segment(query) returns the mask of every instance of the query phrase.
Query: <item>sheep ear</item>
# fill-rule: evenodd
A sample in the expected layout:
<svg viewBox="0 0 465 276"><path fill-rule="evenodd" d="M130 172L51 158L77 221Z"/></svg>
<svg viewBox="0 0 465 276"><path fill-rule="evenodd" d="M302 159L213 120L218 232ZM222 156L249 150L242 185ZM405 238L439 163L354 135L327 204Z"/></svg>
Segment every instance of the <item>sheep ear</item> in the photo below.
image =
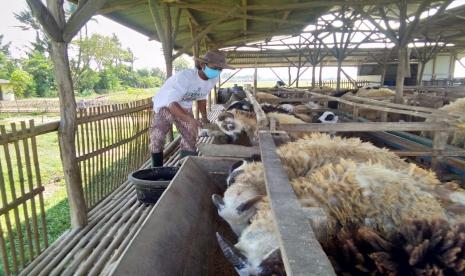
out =
<svg viewBox="0 0 465 276"><path fill-rule="evenodd" d="M253 206L264 197L262 195L258 195L248 200L237 207L236 210L239 212L237 213L241 213L249 209Z"/></svg>
<svg viewBox="0 0 465 276"><path fill-rule="evenodd" d="M231 165L229 172L231 174L234 170L243 165L246 161L245 160L241 160L239 161L238 161Z"/></svg>
<svg viewBox="0 0 465 276"><path fill-rule="evenodd" d="M233 245L227 240L224 238L217 232L216 235L219 245L224 255L228 260L229 262L233 264L237 271L239 271L245 268L248 264L247 258Z"/></svg>
<svg viewBox="0 0 465 276"><path fill-rule="evenodd" d="M261 274L266 275L286 275L279 247L268 253L260 264Z"/></svg>
<svg viewBox="0 0 465 276"><path fill-rule="evenodd" d="M217 195L218 194L213 194L212 197L212 201L214 205L215 205L218 210L220 210L224 208L224 202L221 196Z"/></svg>

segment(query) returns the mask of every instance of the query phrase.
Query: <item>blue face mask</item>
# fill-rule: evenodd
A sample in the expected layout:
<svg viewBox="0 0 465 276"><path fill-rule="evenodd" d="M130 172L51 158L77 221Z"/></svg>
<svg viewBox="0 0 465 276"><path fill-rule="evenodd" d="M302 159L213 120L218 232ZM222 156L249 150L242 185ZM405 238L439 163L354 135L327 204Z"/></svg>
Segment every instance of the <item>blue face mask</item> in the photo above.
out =
<svg viewBox="0 0 465 276"><path fill-rule="evenodd" d="M214 69L210 68L206 65L205 64L205 69L204 67L203 71L207 77L208 79L212 79L218 77L220 75L221 71L219 70Z"/></svg>

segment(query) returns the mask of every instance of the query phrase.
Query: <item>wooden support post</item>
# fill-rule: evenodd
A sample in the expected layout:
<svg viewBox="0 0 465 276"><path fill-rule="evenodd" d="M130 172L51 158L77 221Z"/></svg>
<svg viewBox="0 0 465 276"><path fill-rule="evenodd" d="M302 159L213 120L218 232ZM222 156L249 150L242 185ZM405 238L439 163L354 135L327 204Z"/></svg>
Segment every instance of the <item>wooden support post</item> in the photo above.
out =
<svg viewBox="0 0 465 276"><path fill-rule="evenodd" d="M313 88L315 87L316 79L315 80L316 76L316 64L312 65L312 82L311 87Z"/></svg>
<svg viewBox="0 0 465 276"><path fill-rule="evenodd" d="M380 114L380 121L383 122L387 122L388 117L388 113L385 111L381 111Z"/></svg>
<svg viewBox="0 0 465 276"><path fill-rule="evenodd" d="M213 101L212 101L215 106L217 104L218 92L216 84L213 89Z"/></svg>
<svg viewBox="0 0 465 276"><path fill-rule="evenodd" d="M291 68L289 65L288 70L288 82L289 88L291 85L291 80L292 82L291 75Z"/></svg>
<svg viewBox="0 0 465 276"><path fill-rule="evenodd" d="M337 64L337 76L336 91L340 91L341 74L342 64L342 60L339 58L338 57Z"/></svg>
<svg viewBox="0 0 465 276"><path fill-rule="evenodd" d="M211 111L212 101L212 91L214 90L212 90L208 93L207 104L208 111Z"/></svg>
<svg viewBox="0 0 465 276"><path fill-rule="evenodd" d="M357 105L353 105L352 116L354 121L357 121L359 116L359 109Z"/></svg>
<svg viewBox="0 0 465 276"><path fill-rule="evenodd" d="M445 131L435 131L433 134L433 152L434 154L438 154L446 149L448 139L449 135L449 132ZM440 177L442 174L444 161L444 157L442 156L433 156L431 160L431 167Z"/></svg>
<svg viewBox="0 0 465 276"><path fill-rule="evenodd" d="M172 24L171 19L170 8L166 3L162 9L156 0L148 0L149 11L150 11L154 25L162 46L165 61L166 71L166 77L167 79L172 76L173 66L173 47ZM167 135L168 142L174 141L173 125L172 125ZM160 14L163 10L165 18L165 24L163 24L161 18Z"/></svg>
<svg viewBox="0 0 465 276"><path fill-rule="evenodd" d="M254 91L256 91L257 87L258 71L257 67L255 65L254 72L254 84L253 82Z"/></svg>
<svg viewBox="0 0 465 276"><path fill-rule="evenodd" d="M28 3L31 8L33 13L39 20L51 39L52 52L51 56L54 67L54 73L58 91L60 104L60 117L59 136L60 152L68 196L68 200L70 208L71 225L74 229L84 227L87 223L87 210L83 190L81 176L76 155L76 150L75 135L77 128L77 124L76 101L75 101L67 48L68 42L63 39L64 35L63 30L71 28L68 34L71 40L73 33L73 29L82 23L87 17L87 12L78 18L78 20L70 27L66 24L63 7L63 1L47 1L48 8L44 6L42 2L38 1L28 0ZM82 5L76 12L82 12ZM99 6L102 2L96 1ZM93 6L85 6L89 8ZM77 18L74 14L73 18Z"/></svg>
<svg viewBox="0 0 465 276"><path fill-rule="evenodd" d="M405 79L406 71L406 66L407 50L406 46L404 47L400 47L398 51L398 64L397 68L396 85L396 89L395 102L398 103L402 103L403 101L404 79Z"/></svg>

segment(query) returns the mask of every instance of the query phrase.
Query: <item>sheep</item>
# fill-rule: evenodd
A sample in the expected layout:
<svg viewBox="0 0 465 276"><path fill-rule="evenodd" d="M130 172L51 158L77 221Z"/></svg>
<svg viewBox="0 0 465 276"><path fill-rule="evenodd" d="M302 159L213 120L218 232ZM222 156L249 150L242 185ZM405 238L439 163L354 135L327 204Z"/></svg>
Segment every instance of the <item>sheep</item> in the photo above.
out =
<svg viewBox="0 0 465 276"><path fill-rule="evenodd" d="M230 137L233 143L248 146L253 145L257 145L258 143L255 133L257 124L255 114L250 112L247 112L235 109L235 110L220 113L216 122L217 125L220 130L229 137Z"/></svg>
<svg viewBox="0 0 465 276"><path fill-rule="evenodd" d="M216 234L219 245L227 259L233 264L239 276L240 275L286 275L279 248L278 237L272 219L267 200L262 200L260 208L255 216L251 225L247 227L239 238L238 242L234 245L217 233Z"/></svg>
<svg viewBox="0 0 465 276"><path fill-rule="evenodd" d="M266 102L266 100L272 99L280 99L279 97L269 93L261 92L257 92L255 95L255 97L259 102L262 101Z"/></svg>
<svg viewBox="0 0 465 276"><path fill-rule="evenodd" d="M254 162L244 165L243 172L235 176L235 180L228 188L222 197L216 194L212 195L212 200L217 209L219 216L223 218L228 223L235 234L239 236L242 232L249 224L251 218L255 215L257 206L256 203L260 202L263 197L266 193L266 187L260 182L264 180L264 172L262 164L263 163Z"/></svg>
<svg viewBox="0 0 465 276"><path fill-rule="evenodd" d="M291 115L302 121L306 123L312 123L312 118L308 115L304 113L310 108L308 108L304 105L296 106L289 104L273 105L268 103L264 103L260 105L262 110L267 114L272 112L286 114Z"/></svg>
<svg viewBox="0 0 465 276"><path fill-rule="evenodd" d="M333 112L329 111L326 111L322 113L321 116L318 117L318 121L321 123L337 123L338 121L338 116L336 116Z"/></svg>
<svg viewBox="0 0 465 276"><path fill-rule="evenodd" d="M284 168L290 180L303 176L312 171L324 165L331 163L338 163L341 158L351 159L356 162L365 162L369 161L382 163L385 167L398 170L402 170L410 174L422 189L426 191L433 191L435 187L439 182L432 172L424 170L413 164L408 164L396 155L386 149L379 148L367 142L363 142L357 138L348 138L336 137L332 138L326 134L315 134L307 135L305 139L301 139L283 145L278 148L277 152L281 159ZM218 210L219 215L228 222L231 228L236 229L235 232L239 233L247 226L252 215L256 211L253 204L259 201L260 197L266 195L263 166L261 163L256 163L244 165L243 172L235 177L234 184L225 191L224 196L224 203ZM221 199L220 195L216 195L217 198ZM249 207L250 209L243 208L245 206ZM249 192L244 193L245 189Z"/></svg>
<svg viewBox="0 0 465 276"><path fill-rule="evenodd" d="M218 126L226 135L230 136L234 143L245 145L257 145L258 141L256 136L257 128L257 122L254 113L235 109L228 112L224 112L219 115L217 122ZM274 118L278 123L304 124L305 122L292 115L275 112L271 112L267 114L269 118ZM298 138L302 136L302 133L290 135L294 138Z"/></svg>
<svg viewBox="0 0 465 276"><path fill-rule="evenodd" d="M240 110L248 112L254 112L253 105L246 100L239 100L241 101L237 101L233 102L227 106L225 110L228 111L230 111L234 109L236 110Z"/></svg>
<svg viewBox="0 0 465 276"><path fill-rule="evenodd" d="M336 233L338 227L351 223L362 225L375 229L387 234L401 225L405 219L436 218L447 218L444 210L436 198L430 193L421 189L416 183L415 177L406 171L388 169L381 163L357 163L351 160L342 159L336 164L328 164L305 176L297 178L290 183L304 207L320 207L324 209L328 217L328 233Z"/></svg>
<svg viewBox="0 0 465 276"><path fill-rule="evenodd" d="M233 182L234 184L235 178L235 177L243 172L246 165L251 163L252 162L261 160L261 156L256 154L254 154L248 158L235 162L231 167L227 178L226 181L228 187L232 185Z"/></svg>
<svg viewBox="0 0 465 276"><path fill-rule="evenodd" d="M395 91L392 90L388 88L376 86L366 86L359 88L355 95L355 96L362 97L376 97L391 96L395 96Z"/></svg>
<svg viewBox="0 0 465 276"><path fill-rule="evenodd" d="M313 91L320 93L329 94L335 92L335 89L331 87L327 86L319 86L314 88L313 87Z"/></svg>
<svg viewBox="0 0 465 276"><path fill-rule="evenodd" d="M458 127L452 132L448 139L448 143L455 146L465 148L465 124L464 126L465 120L465 98L460 98L453 102L438 109L438 112L445 113L458 116L458 118L452 123L459 123ZM423 132L422 135L431 138L432 134L429 132ZM432 122L437 119L432 117L425 120L427 122ZM437 117L441 117L441 114L437 114Z"/></svg>
<svg viewBox="0 0 465 276"><path fill-rule="evenodd" d="M465 224L451 226L446 220L408 220L398 229L388 236L383 235L371 229L353 225L343 228L335 237L322 243L323 248L338 275L465 275Z"/></svg>
<svg viewBox="0 0 465 276"><path fill-rule="evenodd" d="M342 160L336 165L328 164L305 176L291 181L292 186L303 207L323 207L328 217L328 236L321 241L333 238L338 232L340 227L354 225L379 231L383 234L387 235L403 225L407 219L437 218L442 220L445 216L442 208L433 196L416 186L410 175L392 170L387 169L380 164L358 163L348 160ZM263 260L278 248L278 239L271 216L268 200L265 198L257 202L255 207L258 211L251 221L250 225L245 228L239 238L239 242L233 247L228 244L221 244L223 239L219 236L218 240L224 252L237 252L241 258L241 262L234 264L240 275L256 275L267 269L263 265ZM238 259L236 254L231 254L228 259Z"/></svg>

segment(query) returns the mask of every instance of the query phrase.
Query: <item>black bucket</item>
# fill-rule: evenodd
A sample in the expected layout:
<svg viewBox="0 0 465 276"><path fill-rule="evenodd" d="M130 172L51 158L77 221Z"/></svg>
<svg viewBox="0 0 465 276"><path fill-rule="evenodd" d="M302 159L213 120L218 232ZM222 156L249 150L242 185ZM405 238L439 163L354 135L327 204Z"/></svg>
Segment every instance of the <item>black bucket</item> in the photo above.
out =
<svg viewBox="0 0 465 276"><path fill-rule="evenodd" d="M133 183L135 187L138 200L143 203L154 204L156 203L178 171L179 167L154 167L156 168L145 169L132 172L128 177L129 181Z"/></svg>

